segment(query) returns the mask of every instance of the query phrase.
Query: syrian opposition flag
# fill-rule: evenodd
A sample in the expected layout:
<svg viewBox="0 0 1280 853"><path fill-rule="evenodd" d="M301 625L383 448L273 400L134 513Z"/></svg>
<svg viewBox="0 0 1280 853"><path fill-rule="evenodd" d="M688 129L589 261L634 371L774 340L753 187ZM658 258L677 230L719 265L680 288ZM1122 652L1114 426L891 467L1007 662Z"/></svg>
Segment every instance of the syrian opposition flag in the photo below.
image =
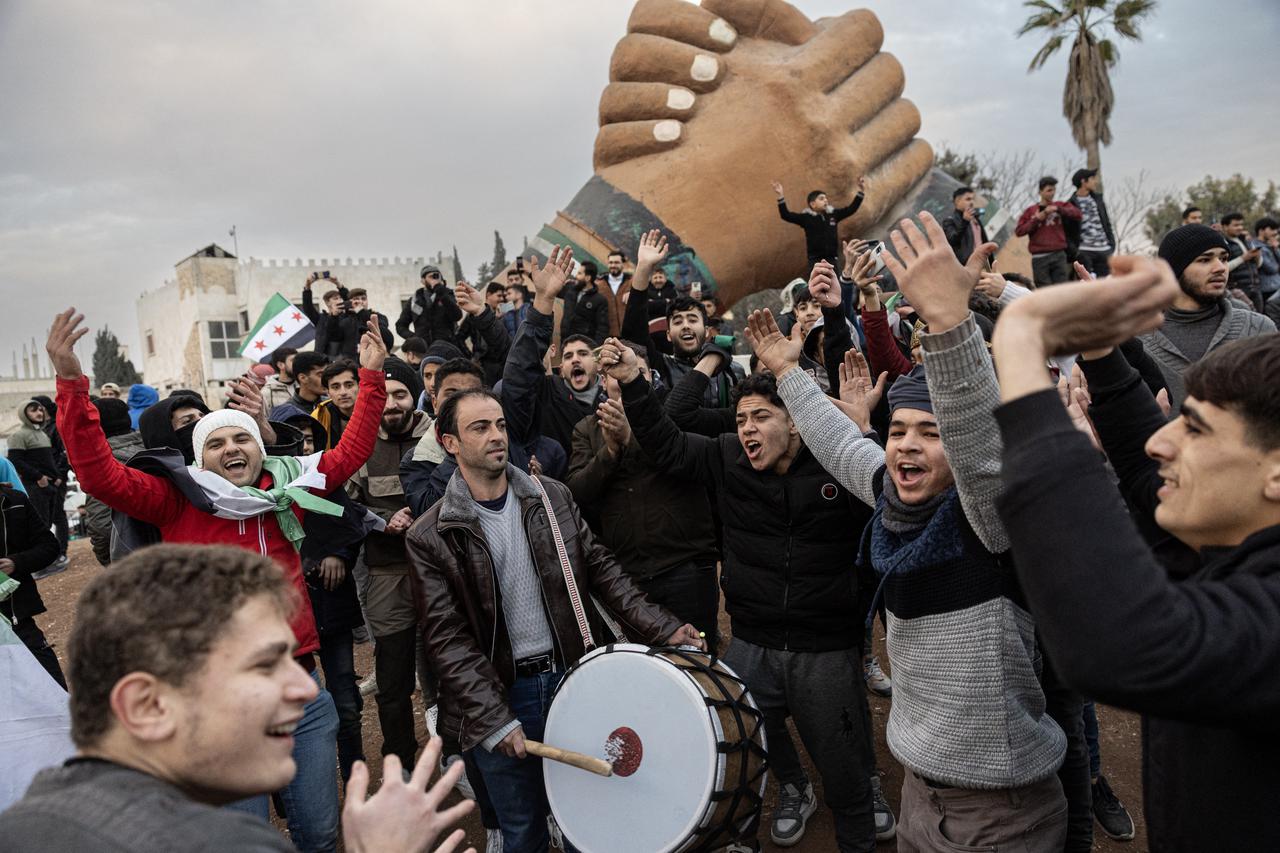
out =
<svg viewBox="0 0 1280 853"><path fill-rule="evenodd" d="M276 292L266 304L255 326L249 334L240 349L239 355L263 364L277 348L285 346L298 349L315 339L315 328L308 318L282 295Z"/></svg>

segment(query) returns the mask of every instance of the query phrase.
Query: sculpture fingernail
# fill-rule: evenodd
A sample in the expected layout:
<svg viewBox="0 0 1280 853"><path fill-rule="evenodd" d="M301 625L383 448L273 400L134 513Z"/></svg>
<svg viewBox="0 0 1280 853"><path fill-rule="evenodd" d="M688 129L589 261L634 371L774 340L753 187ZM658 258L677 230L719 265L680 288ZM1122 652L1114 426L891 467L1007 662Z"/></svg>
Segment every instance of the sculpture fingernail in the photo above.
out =
<svg viewBox="0 0 1280 853"><path fill-rule="evenodd" d="M736 30L726 21L721 18L716 18L711 24L709 30L709 35L711 39L722 44L728 45L732 45L736 42L737 36Z"/></svg>
<svg viewBox="0 0 1280 853"><path fill-rule="evenodd" d="M690 72L692 79L701 82L714 80L718 72L718 61L715 57L704 54L698 54L693 61Z"/></svg>
<svg viewBox="0 0 1280 853"><path fill-rule="evenodd" d="M678 110L687 110L691 108L695 101L695 96L693 92L687 89L681 88L673 88L668 91L667 104L668 108Z"/></svg>
<svg viewBox="0 0 1280 853"><path fill-rule="evenodd" d="M674 120L664 120L656 123L653 129L653 134L656 140L660 142L668 142L673 141L679 138L681 134L681 122Z"/></svg>

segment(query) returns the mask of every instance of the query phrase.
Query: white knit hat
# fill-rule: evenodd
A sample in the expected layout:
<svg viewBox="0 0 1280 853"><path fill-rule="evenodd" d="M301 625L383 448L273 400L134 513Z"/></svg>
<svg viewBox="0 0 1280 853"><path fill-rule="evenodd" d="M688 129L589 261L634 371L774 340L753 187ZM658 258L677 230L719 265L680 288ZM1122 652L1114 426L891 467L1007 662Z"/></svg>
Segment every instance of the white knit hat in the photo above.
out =
<svg viewBox="0 0 1280 853"><path fill-rule="evenodd" d="M213 411L199 419L196 424L193 435L194 464L198 468L203 469L203 451L206 440L213 431L225 427L240 427L252 435L263 455L266 456L266 452L258 425L248 414L238 410L224 408Z"/></svg>

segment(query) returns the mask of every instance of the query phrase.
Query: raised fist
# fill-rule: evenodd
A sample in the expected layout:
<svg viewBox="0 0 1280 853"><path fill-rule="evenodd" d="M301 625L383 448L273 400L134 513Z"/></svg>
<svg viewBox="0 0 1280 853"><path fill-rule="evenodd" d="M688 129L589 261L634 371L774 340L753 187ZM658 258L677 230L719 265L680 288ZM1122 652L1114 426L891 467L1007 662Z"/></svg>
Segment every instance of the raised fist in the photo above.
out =
<svg viewBox="0 0 1280 853"><path fill-rule="evenodd" d="M794 188L798 208L809 189L824 189L835 204L848 204L866 175L870 190L859 212L841 224L842 236L853 236L882 218L931 170L933 155L928 143L914 139L921 122L915 106L901 97L905 76L896 58L880 51L884 33L876 17L865 9L814 22L783 0L704 0L701 8L679 0L639 0L611 59L610 81L600 100L600 128L593 151L596 174L541 236L550 244L560 235L594 254L608 250L602 243L632 247L641 233L657 226L673 236L668 271L678 281L713 281L725 305L759 289L779 286L800 271L805 259L803 236L778 218L774 199L759 191L768 179Z"/></svg>

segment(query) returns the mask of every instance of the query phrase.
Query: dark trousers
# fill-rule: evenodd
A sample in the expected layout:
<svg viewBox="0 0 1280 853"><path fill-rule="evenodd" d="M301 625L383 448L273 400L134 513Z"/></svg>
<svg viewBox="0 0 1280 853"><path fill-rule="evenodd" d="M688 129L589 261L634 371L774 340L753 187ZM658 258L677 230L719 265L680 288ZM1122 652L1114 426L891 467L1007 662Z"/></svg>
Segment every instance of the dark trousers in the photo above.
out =
<svg viewBox="0 0 1280 853"><path fill-rule="evenodd" d="M1067 748L1063 763L1057 774L1067 803L1066 840L1063 853L1088 853L1092 850L1093 834L1092 794L1088 752L1086 746L1086 722L1082 716L1083 698L1057 679L1050 661L1046 657L1041 680L1046 702L1046 711L1066 734Z"/></svg>
<svg viewBox="0 0 1280 853"><path fill-rule="evenodd" d="M866 697L858 648L826 652L792 652L756 646L734 638L722 659L741 677L764 714L770 764L779 784L791 783L803 787L807 781L786 729L786 717L791 716L801 739L822 778L824 801L834 815L837 845L841 853L874 851L876 843L871 782L873 762L868 750Z"/></svg>
<svg viewBox="0 0 1280 853"><path fill-rule="evenodd" d="M58 539L61 557L65 557L69 540L69 525L64 506L67 491L65 485L58 487L55 491L55 504L52 516L52 522L55 528L55 534Z"/></svg>
<svg viewBox="0 0 1280 853"><path fill-rule="evenodd" d="M550 811L544 783L541 759L530 756L524 759L509 758L496 749L491 752L476 746L464 753L465 760L480 773L503 834L503 853L544 853L548 850L549 836L546 818ZM518 677L508 692L508 702L520 723L525 737L540 741L544 736L546 717L554 690L564 674L560 672ZM566 850L571 851L573 847L566 842Z"/></svg>
<svg viewBox="0 0 1280 853"><path fill-rule="evenodd" d="M1099 729L1094 701L1085 701L1083 705L1082 713L1083 723L1083 730L1088 752L1088 764L1091 780L1101 775L1101 762L1099 736Z"/></svg>
<svg viewBox="0 0 1280 853"><path fill-rule="evenodd" d="M652 577L638 580L638 584L649 600L667 609L682 621L691 624L705 635L710 647L714 648L717 635L717 619L719 604L719 592L715 564L703 565L686 563Z"/></svg>
<svg viewBox="0 0 1280 853"><path fill-rule="evenodd" d="M48 673L66 691L67 685L56 654L33 619L28 617L16 620L13 626L14 632Z"/></svg>
<svg viewBox="0 0 1280 853"><path fill-rule="evenodd" d="M380 727L383 738L382 755L396 754L406 771L413 768L418 745L415 734L412 696L415 686L417 630L415 626L395 633L376 637L374 653L377 688L376 697Z"/></svg>
<svg viewBox="0 0 1280 853"><path fill-rule="evenodd" d="M1068 281L1071 279L1071 269L1064 250L1032 256L1033 279L1037 287L1041 287Z"/></svg>
<svg viewBox="0 0 1280 853"><path fill-rule="evenodd" d="M1102 252L1080 250L1077 254L1077 261L1096 278L1100 278L1110 275L1109 260L1113 252Z"/></svg>
<svg viewBox="0 0 1280 853"><path fill-rule="evenodd" d="M338 717L337 745L339 765L344 782L349 779L354 762L364 760L362 745L362 717L363 705L354 668L352 630L321 633L319 657L326 688L333 698Z"/></svg>

